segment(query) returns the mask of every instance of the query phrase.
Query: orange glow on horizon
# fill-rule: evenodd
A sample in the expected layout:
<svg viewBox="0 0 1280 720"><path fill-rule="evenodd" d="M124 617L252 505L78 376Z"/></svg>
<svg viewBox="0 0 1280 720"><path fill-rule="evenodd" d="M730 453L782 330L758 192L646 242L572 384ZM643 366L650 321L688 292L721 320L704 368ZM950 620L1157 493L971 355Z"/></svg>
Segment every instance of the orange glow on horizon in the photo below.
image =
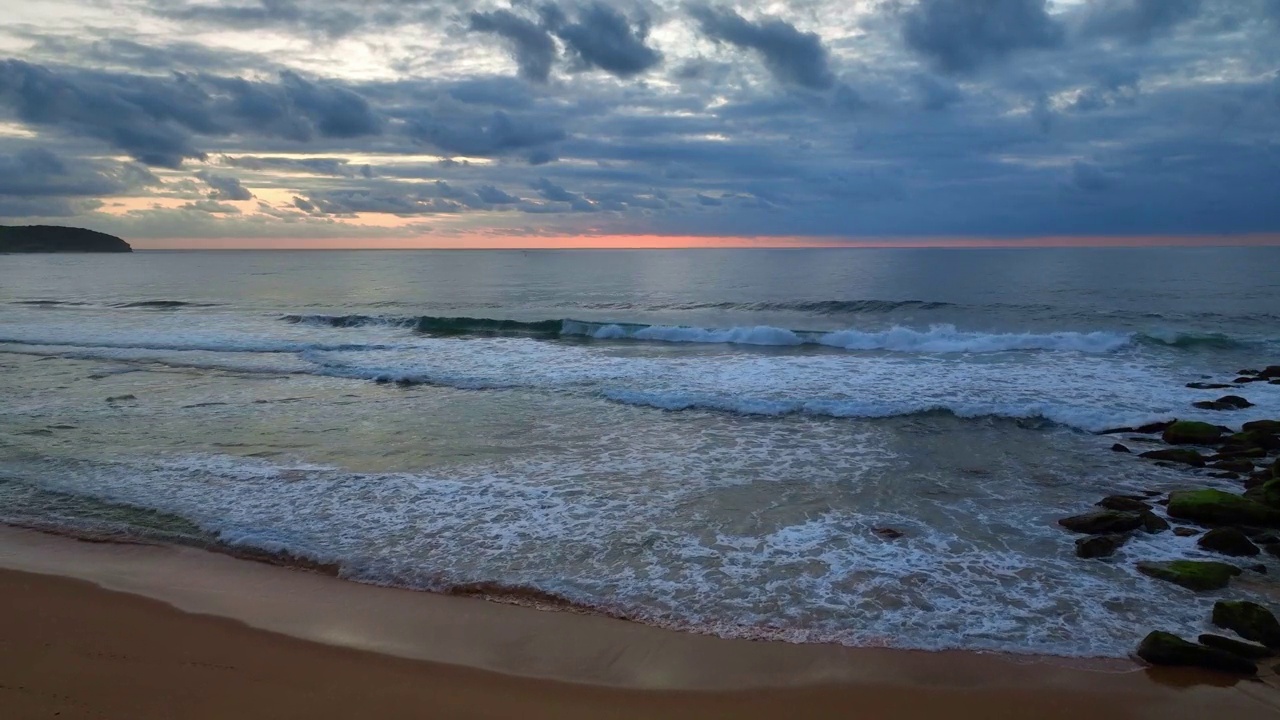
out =
<svg viewBox="0 0 1280 720"><path fill-rule="evenodd" d="M358 250L363 249L623 249L806 248L1030 248L1280 246L1280 234L1219 235L1207 236L1057 236L1010 238L928 237L881 238L688 236L640 235L518 236L501 236L490 234L452 234L446 236L343 238L188 238L131 240L130 244L138 250L167 249Z"/></svg>

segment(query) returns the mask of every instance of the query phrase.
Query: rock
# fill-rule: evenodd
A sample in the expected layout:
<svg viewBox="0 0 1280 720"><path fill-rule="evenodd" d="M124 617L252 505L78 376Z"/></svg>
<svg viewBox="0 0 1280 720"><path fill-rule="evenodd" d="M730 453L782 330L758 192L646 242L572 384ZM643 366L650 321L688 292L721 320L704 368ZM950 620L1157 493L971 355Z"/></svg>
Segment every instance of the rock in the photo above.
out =
<svg viewBox="0 0 1280 720"><path fill-rule="evenodd" d="M1181 527L1176 527L1173 531L1176 536L1183 537L1190 537L1198 535L1202 532L1193 528L1183 526Z"/></svg>
<svg viewBox="0 0 1280 720"><path fill-rule="evenodd" d="M1280 533L1270 530L1248 529L1244 529L1244 531L1251 541L1257 544L1267 544L1280 543Z"/></svg>
<svg viewBox="0 0 1280 720"><path fill-rule="evenodd" d="M1215 590L1227 587L1231 578L1243 573L1238 567L1226 563L1207 561L1178 560L1163 562L1141 562L1136 565L1139 572L1154 578L1170 582L1195 591Z"/></svg>
<svg viewBox="0 0 1280 720"><path fill-rule="evenodd" d="M1200 634L1197 639L1204 646L1226 651L1239 656L1253 660L1261 659L1272 656L1272 651L1261 645L1212 634Z"/></svg>
<svg viewBox="0 0 1280 720"><path fill-rule="evenodd" d="M1155 631L1146 636L1139 645L1136 654L1145 661L1153 665L1198 667L1235 674L1248 675L1256 675L1257 667L1253 661L1227 651L1188 642L1177 636L1170 633Z"/></svg>
<svg viewBox="0 0 1280 720"><path fill-rule="evenodd" d="M1280 434L1280 421L1274 420L1261 420L1243 423L1242 430L1245 432L1258 431L1270 434Z"/></svg>
<svg viewBox="0 0 1280 720"><path fill-rule="evenodd" d="M1197 467L1203 467L1205 464L1205 458L1198 451L1191 449L1177 449L1165 449L1146 452L1142 453L1139 457L1150 459L1167 461L1185 464Z"/></svg>
<svg viewBox="0 0 1280 720"><path fill-rule="evenodd" d="M1217 461L1211 464L1210 467L1231 472L1244 473L1252 472L1254 469L1254 464L1246 458L1231 458Z"/></svg>
<svg viewBox="0 0 1280 720"><path fill-rule="evenodd" d="M126 394L124 395L108 397L105 401L110 403L117 402L128 401L137 399L135 395L131 394Z"/></svg>
<svg viewBox="0 0 1280 720"><path fill-rule="evenodd" d="M1183 444L1211 444L1217 442L1222 434L1221 430L1216 426L1206 423L1194 421L1176 421L1163 432L1162 439L1167 443L1176 445Z"/></svg>
<svg viewBox="0 0 1280 720"><path fill-rule="evenodd" d="M1143 524L1139 513L1110 510L1104 509L1076 516L1060 519L1058 524L1074 532L1089 534L1104 534L1125 532L1136 529Z"/></svg>
<svg viewBox="0 0 1280 720"><path fill-rule="evenodd" d="M1143 512L1141 516L1143 530L1149 534L1157 534L1169 530L1170 526L1166 520L1151 512Z"/></svg>
<svg viewBox="0 0 1280 720"><path fill-rule="evenodd" d="M1213 489L1175 491L1170 495L1167 513L1170 517L1217 525L1253 525L1267 527L1280 527L1280 511L1244 497Z"/></svg>
<svg viewBox="0 0 1280 720"><path fill-rule="evenodd" d="M1276 557L1280 557L1280 543L1275 543L1271 544L1267 544L1263 546L1264 551L1271 555Z"/></svg>
<svg viewBox="0 0 1280 720"><path fill-rule="evenodd" d="M1258 375L1261 371L1250 369L1242 369L1237 372L1237 375L1242 376L1254 376Z"/></svg>
<svg viewBox="0 0 1280 720"><path fill-rule="evenodd" d="M1280 379L1280 365L1272 365L1259 372L1258 377L1270 380L1271 379Z"/></svg>
<svg viewBox="0 0 1280 720"><path fill-rule="evenodd" d="M1109 535L1097 535L1075 540L1077 556L1085 559L1108 557L1112 555L1128 541L1128 535L1111 534Z"/></svg>
<svg viewBox="0 0 1280 720"><path fill-rule="evenodd" d="M1240 479L1241 476L1237 473L1233 472L1221 472L1219 473L1210 473L1209 476L1217 479L1236 480Z"/></svg>
<svg viewBox="0 0 1280 720"><path fill-rule="evenodd" d="M1280 385L1280 379L1273 379L1268 381L1268 384L1273 385Z"/></svg>
<svg viewBox="0 0 1280 720"><path fill-rule="evenodd" d="M1243 409L1255 406L1254 404L1245 398L1234 395L1227 395L1219 398L1216 402L1219 403L1229 405L1239 409Z"/></svg>
<svg viewBox="0 0 1280 720"><path fill-rule="evenodd" d="M1163 492L1159 491L1151 490L1141 490L1142 495L1148 498L1154 498L1163 495Z"/></svg>
<svg viewBox="0 0 1280 720"><path fill-rule="evenodd" d="M1242 376L1234 379L1232 382L1238 385L1246 384L1256 382L1264 381L1266 379L1256 376Z"/></svg>
<svg viewBox="0 0 1280 720"><path fill-rule="evenodd" d="M1259 574L1268 574L1268 570L1266 565L1261 563L1246 565L1243 569Z"/></svg>
<svg viewBox="0 0 1280 720"><path fill-rule="evenodd" d="M1122 444L1116 443L1111 448L1112 452L1127 453L1133 452L1126 446Z"/></svg>
<svg viewBox="0 0 1280 720"><path fill-rule="evenodd" d="M1274 478L1266 481L1258 487L1251 489L1251 491L1256 491L1257 495L1256 500L1270 507L1280 509L1280 478Z"/></svg>
<svg viewBox="0 0 1280 720"><path fill-rule="evenodd" d="M1241 557L1258 555L1260 551L1248 538L1243 532L1236 528L1219 528L1208 531L1196 542L1201 548L1227 555Z"/></svg>
<svg viewBox="0 0 1280 720"><path fill-rule="evenodd" d="M903 532L892 528L884 527L877 527L872 529L873 533L885 539L897 539L904 536Z"/></svg>
<svg viewBox="0 0 1280 720"><path fill-rule="evenodd" d="M1261 643L1269 648L1280 648L1280 624L1269 610L1255 603L1244 601L1217 601L1213 607L1212 620L1214 625L1234 631L1243 638Z"/></svg>
<svg viewBox="0 0 1280 720"><path fill-rule="evenodd" d="M1104 498L1094 505L1112 510L1132 512L1144 512L1152 510L1152 506L1140 500L1131 497L1118 495L1112 495Z"/></svg>
<svg viewBox="0 0 1280 720"><path fill-rule="evenodd" d="M1231 384L1198 382L1186 383L1187 388L1204 390L1225 389L1233 387Z"/></svg>
<svg viewBox="0 0 1280 720"><path fill-rule="evenodd" d="M1280 449L1280 436L1270 432L1254 429L1232 434L1223 439L1224 450L1234 448L1240 448L1244 449L1257 448L1273 450Z"/></svg>

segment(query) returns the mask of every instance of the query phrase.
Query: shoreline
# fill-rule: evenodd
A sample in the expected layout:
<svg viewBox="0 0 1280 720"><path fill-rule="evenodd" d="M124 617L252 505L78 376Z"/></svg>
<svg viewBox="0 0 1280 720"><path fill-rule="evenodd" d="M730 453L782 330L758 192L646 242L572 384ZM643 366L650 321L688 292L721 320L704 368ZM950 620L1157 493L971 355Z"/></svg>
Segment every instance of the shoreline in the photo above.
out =
<svg viewBox="0 0 1280 720"><path fill-rule="evenodd" d="M348 688L362 702L386 690L385 716L421 716L421 701L448 696L452 705L438 709L445 717L505 717L519 701L521 717L770 717L803 709L812 717L843 716L860 707L870 716L1025 717L1197 717L1226 712L1235 718L1272 717L1280 712L1280 684L1270 672L1259 683L1187 669L1142 669L1129 661L1089 661L957 651L931 652L734 640L677 632L600 616L555 612L421 592L375 587L177 546L91 543L0 526L0 602L7 669L0 670L0 700L41 718L73 697L96 708L131 708L131 717L162 717L172 698L227 694L201 705L213 717L250 707L250 716L272 716L273 702L308 702L298 687L355 673L361 684ZM142 658L150 669L104 696L97 680L129 670L118 658ZM320 717L345 717L355 710L335 687L317 708ZM159 657L168 651L192 658L165 670ZM166 676L163 692L145 688L157 674ZM278 654L290 659L267 666L261 658ZM246 678L225 668L255 667ZM144 709L151 700L160 703L154 713Z"/></svg>

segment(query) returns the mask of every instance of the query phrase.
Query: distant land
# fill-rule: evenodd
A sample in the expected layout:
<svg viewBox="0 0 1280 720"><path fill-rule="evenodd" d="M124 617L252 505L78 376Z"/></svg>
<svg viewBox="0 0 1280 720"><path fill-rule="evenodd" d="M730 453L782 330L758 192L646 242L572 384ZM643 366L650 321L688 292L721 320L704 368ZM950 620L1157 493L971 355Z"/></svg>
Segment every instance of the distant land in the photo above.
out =
<svg viewBox="0 0 1280 720"><path fill-rule="evenodd" d="M81 228L37 225L38 226L0 226L0 253L69 253L102 252L125 253L132 252L131 246L122 239L108 234Z"/></svg>

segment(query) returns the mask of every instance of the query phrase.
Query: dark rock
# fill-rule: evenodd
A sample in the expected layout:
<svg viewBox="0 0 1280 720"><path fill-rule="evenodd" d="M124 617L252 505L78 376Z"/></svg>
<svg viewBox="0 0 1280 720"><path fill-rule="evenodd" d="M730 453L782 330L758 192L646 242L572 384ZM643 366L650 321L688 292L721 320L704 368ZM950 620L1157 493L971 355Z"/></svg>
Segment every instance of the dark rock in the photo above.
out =
<svg viewBox="0 0 1280 720"><path fill-rule="evenodd" d="M1150 459L1167 461L1201 467L1205 466L1205 459L1198 450L1175 448L1151 451L1142 453L1139 457Z"/></svg>
<svg viewBox="0 0 1280 720"><path fill-rule="evenodd" d="M1280 379L1273 379L1268 381L1268 384L1273 385L1280 385Z"/></svg>
<svg viewBox="0 0 1280 720"><path fill-rule="evenodd" d="M1170 517L1217 525L1250 525L1268 527L1280 527L1280 511L1244 497L1213 489L1175 491L1169 495L1168 513Z"/></svg>
<svg viewBox="0 0 1280 720"><path fill-rule="evenodd" d="M1265 379L1280 379L1280 365L1272 365L1259 372L1258 376Z"/></svg>
<svg viewBox="0 0 1280 720"><path fill-rule="evenodd" d="M1255 675L1257 671L1256 664L1250 660L1227 651L1188 642L1170 633L1155 631L1144 638L1136 651L1137 656L1153 665L1199 667L1228 673L1244 675Z"/></svg>
<svg viewBox="0 0 1280 720"><path fill-rule="evenodd" d="M897 539L904 536L903 532L892 528L884 527L877 527L872 529L873 533L885 539Z"/></svg>
<svg viewBox="0 0 1280 720"><path fill-rule="evenodd" d="M1157 534L1169 530L1170 526L1166 520L1151 512L1143 512L1141 516L1143 530L1150 534Z"/></svg>
<svg viewBox="0 0 1280 720"><path fill-rule="evenodd" d="M1229 527L1213 529L1204 534L1197 542L1201 548L1227 555L1241 557L1258 555L1260 551L1248 538L1243 532L1236 528Z"/></svg>
<svg viewBox="0 0 1280 720"><path fill-rule="evenodd" d="M1253 660L1263 659L1272 655L1272 651L1265 647L1254 643L1245 642L1214 634L1202 634L1196 639L1204 646L1226 651L1239 656Z"/></svg>
<svg viewBox="0 0 1280 720"><path fill-rule="evenodd" d="M124 395L108 397L105 402L120 402L133 400L137 399L135 395L131 394L126 394Z"/></svg>
<svg viewBox="0 0 1280 720"><path fill-rule="evenodd" d="M1263 483L1262 485L1252 489L1257 491L1257 500L1267 506L1280 509L1280 478L1273 478Z"/></svg>
<svg viewBox="0 0 1280 720"><path fill-rule="evenodd" d="M1255 431L1270 434L1280 434L1280 421L1274 420L1260 420L1243 423L1242 427L1242 431L1247 432L1253 432Z"/></svg>
<svg viewBox="0 0 1280 720"><path fill-rule="evenodd" d="M1192 403L1192 406L1198 409L1211 410L1218 411L1232 410L1237 409L1231 406L1224 405L1215 401L1199 401Z"/></svg>
<svg viewBox="0 0 1280 720"><path fill-rule="evenodd" d="M1270 530L1263 530L1255 528L1242 528L1251 541L1258 544L1265 544L1280 543L1280 533Z"/></svg>
<svg viewBox="0 0 1280 720"><path fill-rule="evenodd" d="M1111 448L1112 452L1127 453L1133 452L1126 446L1122 444L1116 443Z"/></svg>
<svg viewBox="0 0 1280 720"><path fill-rule="evenodd" d="M1252 429L1229 435L1222 440L1225 450L1236 448L1260 448L1266 450L1273 450L1280 449L1280 436L1272 432L1256 429Z"/></svg>
<svg viewBox="0 0 1280 720"><path fill-rule="evenodd" d="M1206 423L1194 421L1176 421L1163 432L1162 439L1167 443L1176 445L1183 444L1197 444L1201 445L1215 443L1220 439L1222 432L1217 426Z"/></svg>
<svg viewBox="0 0 1280 720"><path fill-rule="evenodd" d="M1143 512L1152 510L1152 506L1145 502L1131 497L1118 495L1112 495L1104 498L1094 505L1112 510L1134 512Z"/></svg>
<svg viewBox="0 0 1280 720"><path fill-rule="evenodd" d="M1149 490L1140 491L1144 497L1151 498L1158 497L1164 494L1162 491Z"/></svg>
<svg viewBox="0 0 1280 720"><path fill-rule="evenodd" d="M1264 378L1253 376L1244 376L1235 378L1232 382L1238 385L1246 384L1256 382L1264 381Z"/></svg>
<svg viewBox="0 0 1280 720"><path fill-rule="evenodd" d="M1255 405L1245 398L1234 395L1227 395L1219 398L1216 402L1233 406L1233 407L1241 409L1249 408Z"/></svg>
<svg viewBox="0 0 1280 720"><path fill-rule="evenodd" d="M1261 486L1271 479L1269 472L1263 471L1265 472L1256 472L1248 476L1244 481L1244 486L1248 489Z"/></svg>
<svg viewBox="0 0 1280 720"><path fill-rule="evenodd" d="M1261 372L1253 369L1241 369L1243 370L1238 370L1237 375L1242 376L1246 376L1257 375Z"/></svg>
<svg viewBox="0 0 1280 720"><path fill-rule="evenodd" d="M1269 554L1276 557L1280 557L1280 543L1274 543L1270 544L1263 545L1263 550Z"/></svg>
<svg viewBox="0 0 1280 720"><path fill-rule="evenodd" d="M1254 469L1254 464L1246 458L1231 458L1217 461L1211 464L1210 467L1231 472L1244 473L1252 472Z"/></svg>
<svg viewBox="0 0 1280 720"><path fill-rule="evenodd" d="M1089 534L1098 534L1121 533L1136 529L1142 525L1142 520L1140 514L1133 512L1126 512L1104 509L1076 516L1060 519L1058 524L1074 532Z"/></svg>
<svg viewBox="0 0 1280 720"><path fill-rule="evenodd" d="M1215 590L1227 587L1231 578L1243 573L1238 567L1225 563L1209 561L1178 560L1163 562L1141 562L1136 565L1139 572L1154 578L1170 582L1195 591Z"/></svg>
<svg viewBox="0 0 1280 720"><path fill-rule="evenodd" d="M1085 558L1099 558L1111 556L1129 540L1128 535L1112 534L1110 535L1097 535L1075 540L1077 557Z"/></svg>
<svg viewBox="0 0 1280 720"><path fill-rule="evenodd" d="M1237 473L1233 472L1220 472L1218 473L1210 473L1209 476L1217 479L1236 480L1240 479L1241 476Z"/></svg>
<svg viewBox="0 0 1280 720"><path fill-rule="evenodd" d="M1255 573L1264 575L1268 574L1268 569L1266 565L1261 563L1246 565L1244 569Z"/></svg>
<svg viewBox="0 0 1280 720"><path fill-rule="evenodd" d="M1186 387L1194 389L1206 390L1219 389L1225 389L1233 387L1231 384L1198 382L1186 383Z"/></svg>
<svg viewBox="0 0 1280 720"><path fill-rule="evenodd" d="M1244 601L1219 601L1214 604L1212 619L1214 625L1231 630L1246 639L1261 643L1270 648L1280 648L1280 624L1269 610L1255 603Z"/></svg>
<svg viewBox="0 0 1280 720"><path fill-rule="evenodd" d="M1202 532L1193 528L1183 526L1181 527L1176 527L1173 531L1176 536L1183 537L1190 537L1198 535Z"/></svg>

